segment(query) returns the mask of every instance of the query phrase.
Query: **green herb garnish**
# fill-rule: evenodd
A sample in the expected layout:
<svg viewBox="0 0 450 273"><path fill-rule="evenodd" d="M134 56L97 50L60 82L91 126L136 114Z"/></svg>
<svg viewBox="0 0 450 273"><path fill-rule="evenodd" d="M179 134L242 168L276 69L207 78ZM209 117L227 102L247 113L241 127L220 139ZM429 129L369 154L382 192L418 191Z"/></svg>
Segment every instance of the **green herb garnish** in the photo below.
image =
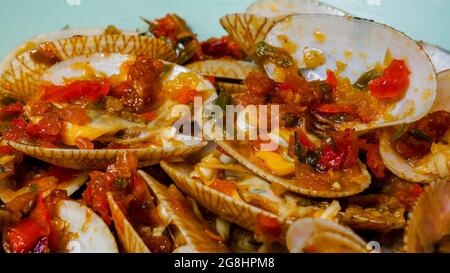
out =
<svg viewBox="0 0 450 273"><path fill-rule="evenodd" d="M298 123L298 119L296 115L295 114L290 112L287 112L283 114L282 119L286 128L291 128L295 127Z"/></svg>
<svg viewBox="0 0 450 273"><path fill-rule="evenodd" d="M419 129L415 129L411 131L410 134L414 136L429 142L433 142L433 138L430 136L429 136Z"/></svg>
<svg viewBox="0 0 450 273"><path fill-rule="evenodd" d="M214 102L214 104L220 107L224 112L226 111L226 107L227 105L231 105L231 101L232 101L231 95L226 92L221 92L218 96Z"/></svg>
<svg viewBox="0 0 450 273"><path fill-rule="evenodd" d="M358 80L353 84L353 87L359 89L359 90L363 90L369 85L370 81L371 81L381 76L382 76L382 72L380 71L376 68L362 74Z"/></svg>
<svg viewBox="0 0 450 273"><path fill-rule="evenodd" d="M267 59L275 64L284 68L286 68L290 67L293 63L293 59L288 53L281 49L268 44L264 41L262 41L256 44L256 53L257 57Z"/></svg>
<svg viewBox="0 0 450 273"><path fill-rule="evenodd" d="M407 131L407 125L405 124L401 124L396 130L392 136L391 139L392 142L395 142L401 138Z"/></svg>
<svg viewBox="0 0 450 273"><path fill-rule="evenodd" d="M37 192L38 190L38 186L35 184L31 184L29 188L29 191L32 192Z"/></svg>
<svg viewBox="0 0 450 273"><path fill-rule="evenodd" d="M17 100L11 97L7 96L3 97L2 96L1 103L4 105L9 105L17 102Z"/></svg>
<svg viewBox="0 0 450 273"><path fill-rule="evenodd" d="M118 188L123 190L127 187L129 182L128 179L124 178L119 178L115 180L115 183Z"/></svg>
<svg viewBox="0 0 450 273"><path fill-rule="evenodd" d="M308 151L306 157L306 164L311 165L309 166L315 167L318 163L321 155L321 151L319 150L315 150L317 151Z"/></svg>

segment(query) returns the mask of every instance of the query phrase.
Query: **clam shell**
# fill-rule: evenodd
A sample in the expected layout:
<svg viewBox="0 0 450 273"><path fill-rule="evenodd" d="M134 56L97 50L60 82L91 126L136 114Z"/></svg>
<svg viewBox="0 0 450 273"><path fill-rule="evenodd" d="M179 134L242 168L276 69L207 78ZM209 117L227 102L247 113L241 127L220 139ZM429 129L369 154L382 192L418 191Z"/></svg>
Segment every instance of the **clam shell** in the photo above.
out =
<svg viewBox="0 0 450 273"><path fill-rule="evenodd" d="M159 163L162 158L169 161L180 161L188 155L200 149L207 144L204 141L197 144L179 146L181 147L167 148L129 149L122 150L118 149L90 150L66 149L60 149L44 148L13 142L8 143L15 149L29 155L30 156L55 165L66 168L83 170L88 169L103 169L115 162L115 158L121 153L125 151L137 153L136 154L139 160L138 167L149 166Z"/></svg>
<svg viewBox="0 0 450 273"><path fill-rule="evenodd" d="M402 156L397 153L391 143L391 134L386 130L380 137L380 154L387 168L392 172L403 179L415 182L429 182L434 180L437 178L442 178L439 172L427 173L419 172L417 168L411 166ZM450 70L438 74L438 90L435 102L430 112L442 110L450 112ZM450 146L447 144L447 151L440 153L439 157L433 157L433 163L438 171L440 169L439 165L447 163L447 168L450 168L449 161L450 163Z"/></svg>
<svg viewBox="0 0 450 273"><path fill-rule="evenodd" d="M450 112L450 70L446 70L438 74L438 90L436 99L432 108L430 112L441 111L441 110L445 111Z"/></svg>
<svg viewBox="0 0 450 273"><path fill-rule="evenodd" d="M440 48L440 47L429 44L423 42L419 42L419 43L430 58L437 72L439 73L450 69L450 53L448 50Z"/></svg>
<svg viewBox="0 0 450 273"><path fill-rule="evenodd" d="M12 182L6 179L0 181L0 200L5 204L10 202L17 197L30 191L30 187L24 187L16 191L10 190L14 186ZM67 191L68 197L74 193L83 186L86 181L87 181L89 177L87 170L79 174L75 179L62 183L58 184L56 189L65 190ZM50 191L43 192L44 197L50 193Z"/></svg>
<svg viewBox="0 0 450 273"><path fill-rule="evenodd" d="M210 60L197 62L187 65L186 67L191 70L195 72L204 76L212 76L218 78L222 78L216 80L216 84L222 89L220 90L227 92L233 96L237 96L245 92L247 87L242 83L250 72L262 72L261 67L256 64L249 62L243 61L229 60L225 59L221 60L218 60ZM229 79L233 81L239 81L237 82L222 82L221 79Z"/></svg>
<svg viewBox="0 0 450 273"><path fill-rule="evenodd" d="M132 55L143 55L168 61L176 61L176 55L172 47L167 43L159 39L141 36L120 34L121 35L100 34L102 35L82 36L76 36L64 39L49 42L55 49L60 59L65 60L79 56L88 55L105 52L112 53L118 53ZM8 63L3 68L0 78L0 91L10 96L23 101L28 101L39 89L39 81L44 73L48 70L49 66L41 63L37 63L31 58L29 50L21 55L16 56Z"/></svg>
<svg viewBox="0 0 450 273"><path fill-rule="evenodd" d="M209 187L189 176L193 169L192 165L184 163L175 164L162 161L161 166L181 190L197 201L204 207L220 217L230 222L238 225L248 230L253 231L256 223L257 216L261 214L278 220L281 224L285 222L285 220L278 216L242 201L238 200Z"/></svg>
<svg viewBox="0 0 450 273"><path fill-rule="evenodd" d="M340 75L348 78L354 83L361 74L373 67L377 63L382 63L389 48L393 56L406 61L411 72L409 87L404 97L389 107L386 114L374 121L369 123L349 122L343 123L341 127L346 128L352 128L361 131L416 121L426 115L431 108L436 97L437 81L434 67L426 54L416 42L402 33L388 26L364 19L320 14L290 16L280 21L270 30L265 39L267 43L277 47L282 47L282 43L279 39L280 35L287 39L291 45L288 51L296 61L298 69L302 69L307 79L326 79L326 69L337 70L336 61L347 63L347 67ZM318 68L309 70L305 69L304 52L305 48L320 50L326 55L327 62ZM268 74L274 77L274 64L266 63L265 68ZM325 41L316 38L317 31L322 32L326 37ZM348 52L352 52L350 59Z"/></svg>
<svg viewBox="0 0 450 273"><path fill-rule="evenodd" d="M245 13L262 16L269 17L274 17L286 15L291 14L325 14L338 15L342 16L347 15L347 13L334 7L324 4L318 1L310 0L260 0L255 2L248 6Z"/></svg>
<svg viewBox="0 0 450 273"><path fill-rule="evenodd" d="M207 235L207 231L213 231L205 223L196 218L188 217L181 210L174 207L169 198L168 192L168 188L143 171L139 171L139 174L144 178L158 200L160 205L164 208L170 217L171 225L175 226L182 235L190 249L198 253L220 253L229 252L228 248L222 243L217 242Z"/></svg>
<svg viewBox="0 0 450 273"><path fill-rule="evenodd" d="M350 229L331 221L321 219L309 218L306 218L295 221L289 228L286 237L287 247L291 253L301 253L305 251L305 247L314 249L312 252L327 253L334 253L338 252L349 253L363 253L367 252L365 247L366 243Z"/></svg>
<svg viewBox="0 0 450 273"><path fill-rule="evenodd" d="M404 237L405 251L415 253L434 252L434 245L444 236L450 234L450 180L440 180L432 183L425 192L421 195L409 217Z"/></svg>
<svg viewBox="0 0 450 273"><path fill-rule="evenodd" d="M293 179L286 179L270 173L249 160L247 157L239 153L239 152L230 141L216 141L216 143L236 160L254 173L270 182L279 184L291 191L312 197L331 198L345 197L355 195L363 191L368 188L371 182L371 177L365 164L358 162L358 166L361 171L360 181L354 181L357 186L352 190L333 190L313 189L298 185Z"/></svg>
<svg viewBox="0 0 450 273"><path fill-rule="evenodd" d="M181 234L186 243L183 247L194 252L229 252L226 246L214 240L206 233L210 228L204 223L198 220L186 219L182 211L174 208L169 198L168 192L168 188L144 172L140 170L138 173L143 177L156 200L157 204L163 210L165 214L169 216L168 222L169 228L176 228ZM148 253L150 252L142 239L120 209L118 205L115 201L111 193L107 193L108 200L117 232L119 238L125 250L130 253Z"/></svg>
<svg viewBox="0 0 450 273"><path fill-rule="evenodd" d="M142 239L133 227L121 210L119 206L114 199L111 193L107 193L107 197L112 217L118 237L125 251L129 253L151 253L147 247Z"/></svg>
<svg viewBox="0 0 450 273"><path fill-rule="evenodd" d="M404 216L404 210L394 211L395 212L387 211L380 211L376 209L364 209L360 211L354 211L349 208L341 214L341 218L342 222L351 228L357 230L372 230L382 232L387 232L398 229L403 229L406 223Z"/></svg>
<svg viewBox="0 0 450 273"><path fill-rule="evenodd" d="M100 35L105 33L106 28L98 28L92 27L90 28L69 28L52 32L41 34L34 37L25 41L9 52L3 59L0 63L0 74L2 74L3 68L8 64L16 57L27 51L28 51L36 47L41 43L51 41L55 41L69 38L75 36L85 36ZM131 35L138 35L138 33L134 31L120 30L122 34Z"/></svg>
<svg viewBox="0 0 450 273"><path fill-rule="evenodd" d="M12 147L31 156L58 166L75 169L101 169L114 162L115 158L121 150L114 149L94 150L62 149L43 148L15 142L9 142ZM66 76L79 71L72 69L71 63L76 63L88 60L90 64L101 69L108 70L108 73L114 74L114 68L129 59L133 59L129 55L119 54L108 54L108 62L103 62L104 54L94 54L89 57L79 56L59 63L49 68L44 69L34 76L43 77L56 84ZM162 159L170 161L181 159L203 147L207 143L194 140L192 141L183 141L184 145L173 147L173 145L163 145L163 147L154 147L134 149L126 149L136 153L140 162L140 167L156 164ZM211 83L198 77L202 80L198 86L198 91L205 92L211 92L206 103L212 101L215 97L214 88ZM174 68L167 74L163 80L171 80L182 73L190 71L182 66L174 65ZM160 128L159 119L157 118L148 125L148 132L161 134L163 132L154 131ZM143 45L147 42L160 43L160 40L152 39L150 40L143 40L139 45L144 46L140 49L136 46L137 54L141 50L154 50ZM153 56L157 56L158 52L146 52ZM35 90L30 93L37 93L37 89L29 89L27 90ZM121 39L115 35L115 39L118 38L117 42ZM96 36L84 37L88 39ZM38 84L39 80L34 82ZM129 43L133 43L130 39ZM69 145L73 143L65 143Z"/></svg>
<svg viewBox="0 0 450 273"><path fill-rule="evenodd" d="M269 30L274 26L278 19L273 19L265 17L248 14L235 14L230 14L226 15L220 19L220 22L223 27L229 34L239 45L242 50L250 59L255 60L257 59L255 55L256 44L264 39Z"/></svg>
<svg viewBox="0 0 450 273"><path fill-rule="evenodd" d="M65 243L65 249L62 249L63 252L86 253L117 253L118 251L117 245L114 237L108 227L99 216L94 213L91 209L77 202L69 200L63 200L58 203L57 213L56 217L65 222L65 228L62 235L71 238Z"/></svg>
<svg viewBox="0 0 450 273"><path fill-rule="evenodd" d="M250 72L262 72L262 69L256 64L250 62L222 59L217 60L211 60L196 62L187 65L186 67L191 70L199 74L206 76L211 76L221 78L233 79L238 80L244 80Z"/></svg>

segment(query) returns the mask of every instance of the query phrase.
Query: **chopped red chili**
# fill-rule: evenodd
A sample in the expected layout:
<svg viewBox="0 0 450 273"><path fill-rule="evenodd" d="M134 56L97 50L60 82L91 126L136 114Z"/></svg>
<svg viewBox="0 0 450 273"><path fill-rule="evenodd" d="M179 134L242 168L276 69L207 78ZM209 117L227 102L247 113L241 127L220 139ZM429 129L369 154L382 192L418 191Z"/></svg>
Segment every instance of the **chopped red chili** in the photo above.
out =
<svg viewBox="0 0 450 273"><path fill-rule="evenodd" d="M58 86L52 85L48 86L44 86L44 93L42 97L41 96L41 101L46 102L59 102L68 101L76 99L84 99L88 101L95 101L102 96L106 96L110 90L111 84L108 80L104 79L99 81L83 80L76 81L64 86Z"/></svg>
<svg viewBox="0 0 450 273"><path fill-rule="evenodd" d="M383 99L396 98L401 97L407 89L409 85L409 76L411 73L408 68L404 60L399 60L395 59L383 72L383 75L377 79L373 80L369 83L369 87L371 92L371 95L379 99Z"/></svg>

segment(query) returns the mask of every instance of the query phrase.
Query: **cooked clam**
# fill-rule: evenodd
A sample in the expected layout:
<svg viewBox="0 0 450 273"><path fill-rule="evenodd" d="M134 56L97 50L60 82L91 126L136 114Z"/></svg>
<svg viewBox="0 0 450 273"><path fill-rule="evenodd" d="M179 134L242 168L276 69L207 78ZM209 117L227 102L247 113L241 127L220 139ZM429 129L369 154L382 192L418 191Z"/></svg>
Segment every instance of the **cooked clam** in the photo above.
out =
<svg viewBox="0 0 450 273"><path fill-rule="evenodd" d="M226 15L220 19L220 22L223 27L229 34L239 45L242 50L249 58L253 60L257 60L258 58L256 54L256 46L258 42L263 41L265 37L268 32L276 23L278 19L274 19L255 15L247 14L237 14L230 14Z"/></svg>
<svg viewBox="0 0 450 273"><path fill-rule="evenodd" d="M315 183L313 179L308 180L295 178L291 178L295 172L295 167L294 163L290 162L273 152L267 152L259 153L259 158L252 155L251 147L244 148L243 145L237 146L233 142L227 141L216 141L218 145L244 166L259 176L273 183L276 183L289 190L294 192L313 197L332 198L350 196L361 192L368 188L371 182L371 177L367 169L366 165L358 160L351 170L337 175L336 181L326 181L322 184ZM269 164L261 162L261 158L265 159ZM273 173L273 169L279 173ZM281 169L274 166L279 166Z"/></svg>
<svg viewBox="0 0 450 273"><path fill-rule="evenodd" d="M192 166L188 164L175 164L162 161L161 166L169 175L173 179L177 186L197 201L204 207L228 221L236 224L250 230L254 230L258 215L263 215L278 220L280 223L284 221L275 214L263 210L257 207L251 205L239 199L234 198L231 196L224 194L205 185L201 182L189 177L193 170Z"/></svg>
<svg viewBox="0 0 450 273"><path fill-rule="evenodd" d="M422 42L418 42L423 48L430 58L437 72L439 73L450 69L450 53L446 50L436 46Z"/></svg>
<svg viewBox="0 0 450 273"><path fill-rule="evenodd" d="M158 227L154 227L148 232L155 236L159 236L162 234L170 234L173 242L174 252L227 252L229 251L222 241L221 237L212 230L208 225L206 221L198 217L194 212L192 207L182 194L173 186L168 188L150 176L139 170L139 175L144 178L148 185L150 190L154 197L159 216L162 221ZM127 252L136 252L141 253L150 252L148 247L134 226L129 222L117 203L112 194L108 194L108 198L114 222L120 239L124 247Z"/></svg>
<svg viewBox="0 0 450 273"><path fill-rule="evenodd" d="M60 250L64 252L85 253L83 252L92 253L94 252L99 253L117 253L118 250L115 239L108 227L99 216L94 213L91 209L74 201L65 200L59 202L56 216L59 220L64 222L66 227L59 236L66 236L71 239L66 241L65 248Z"/></svg>
<svg viewBox="0 0 450 273"><path fill-rule="evenodd" d="M254 232L259 222L258 217L262 215L276 219L283 225L291 223L294 219L306 217L314 217L332 220L336 219L341 205L336 201L331 203L323 202L316 202L306 199L286 190L285 188L274 185L255 175L249 170L227 155L218 151L213 151L192 164L186 163L173 163L161 162L161 166L181 189L205 207L222 218Z"/></svg>
<svg viewBox="0 0 450 273"><path fill-rule="evenodd" d="M3 74L3 70L16 58L26 52L36 52L36 51L42 43L48 42L50 41L55 42L59 40L64 40L76 36L89 36L107 34L117 34L134 35L138 35L138 33L134 31L123 30L119 30L112 26L104 28L69 28L53 32L41 34L34 37L24 42L19 45L14 49L6 56L5 56L0 64L0 74Z"/></svg>
<svg viewBox="0 0 450 273"><path fill-rule="evenodd" d="M436 96L437 82L434 67L426 54L416 42L400 32L385 25L362 19L328 15L294 15L281 20L269 31L264 40L268 44L284 50L293 58L295 68L300 69L307 79L325 79L327 70L338 71L341 78L347 78L353 83L357 82L362 72L376 68L377 63L381 64L385 59L400 59L405 61L410 73L409 78L409 85L401 99L391 102L385 101L378 106L386 110L368 123L357 121L344 122L339 127L346 128L354 128L359 131L411 122L418 120L427 114L431 108ZM284 73L279 67L270 62L266 62L265 67L268 74L276 80L283 81ZM345 63L345 70L339 69L341 63Z"/></svg>
<svg viewBox="0 0 450 273"><path fill-rule="evenodd" d="M288 248L291 253L363 253L367 252L365 242L349 228L340 225L334 222L321 219L316 219L306 218L295 221L288 230L286 240Z"/></svg>
<svg viewBox="0 0 450 273"><path fill-rule="evenodd" d="M386 166L395 174L404 179L416 182L429 182L439 178L446 178L450 177L450 153L449 138L450 132L449 128L450 112L449 104L450 100L450 71L446 71L438 74L438 91L436 100L428 116L421 120L410 125L401 125L391 129L386 129L380 138L380 153Z"/></svg>
<svg viewBox="0 0 450 273"><path fill-rule="evenodd" d="M43 38L39 39L45 42L43 52L47 54L43 60L36 58L32 53L31 49L15 57L9 62L4 64L1 74L0 89L5 93L12 97L23 101L27 101L33 97L39 90L41 77L54 63L81 56L84 56L103 52L136 55L144 55L149 57L172 61L176 59L175 53L171 47L162 40L135 35L117 34L103 34L88 36L74 36L59 40L46 40Z"/></svg>
<svg viewBox="0 0 450 273"><path fill-rule="evenodd" d="M32 124L59 124L61 141L64 147L48 147L48 145L35 145L26 141L10 141L11 146L32 156L59 166L78 169L95 168L103 168L112 162L118 153L117 149L90 150L94 147L90 142L97 141L127 148L138 153L141 166L155 164L162 158L169 160L179 160L206 144L200 140L178 133L173 124L181 118L187 118L181 111L179 106L188 104L196 97L200 97L206 101L213 99L215 92L210 82L181 66L149 58L162 58L171 61L174 57L173 49L157 39L126 35L110 35L104 34L96 36L78 36L50 43L52 51L59 59L55 65L45 65L36 61L26 52L21 55L4 71L2 81L5 92L13 97L20 98L26 101L25 114ZM32 109L46 109L49 102L50 108L60 112L59 123L48 122L48 110L36 111ZM152 108L150 112L142 113L146 100L152 100ZM106 97L111 88L122 97L122 101L114 97ZM64 109L71 109L75 121L67 120L68 116ZM100 102L105 98L103 109L98 110L94 102ZM152 73L160 73L152 81L144 78ZM68 103L73 99L84 100L80 105ZM130 72L142 78L128 77ZM129 108L131 112L123 113L124 106ZM78 150L67 146L83 146ZM135 93L129 91L132 87ZM95 53L105 51L109 53ZM131 86L127 87L127 81Z"/></svg>
<svg viewBox="0 0 450 273"><path fill-rule="evenodd" d="M448 180L440 180L432 183L417 202L409 218L404 238L405 247L405 251L410 253L425 252L448 252L448 239L446 239L450 233L450 184ZM446 251L443 244L447 245Z"/></svg>
<svg viewBox="0 0 450 273"><path fill-rule="evenodd" d="M56 252L81 253L117 253L118 249L115 239L108 227L99 216L94 213L91 209L75 201L65 199L52 201L44 205L43 200L39 197L36 205L30 215L20 220L16 220L12 222L4 229L3 238L3 246L6 252L20 253L31 252L39 253L51 251ZM48 210L52 210L50 215ZM55 198L54 195L49 198ZM49 238L51 236L51 243Z"/></svg>
<svg viewBox="0 0 450 273"><path fill-rule="evenodd" d="M67 180L61 180L56 177L52 176L47 176L38 177L27 186L22 187L19 189L15 189L17 186L9 179L4 179L0 181L0 199L3 203L7 204L12 201L16 198L22 195L35 191L42 191L43 198L54 190L65 190L69 196L76 192L76 191L82 187L84 183L88 180L88 171L78 172L74 172L70 170L61 170L61 172L73 172L67 176L71 177ZM39 188L38 184L40 179L41 185L45 185L43 179L49 179L48 185L50 185L43 188Z"/></svg>

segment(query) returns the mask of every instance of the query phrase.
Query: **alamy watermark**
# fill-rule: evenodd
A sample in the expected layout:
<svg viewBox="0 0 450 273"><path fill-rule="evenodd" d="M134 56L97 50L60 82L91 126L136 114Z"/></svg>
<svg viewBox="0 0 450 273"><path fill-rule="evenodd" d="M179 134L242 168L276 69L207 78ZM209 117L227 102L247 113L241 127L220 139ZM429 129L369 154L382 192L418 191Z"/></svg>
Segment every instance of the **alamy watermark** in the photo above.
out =
<svg viewBox="0 0 450 273"><path fill-rule="evenodd" d="M182 135L191 136L194 140L198 140L202 139L207 140L225 140L256 141L260 142L260 149L264 151L274 151L278 149L279 141L270 134L279 131L280 124L279 105L250 105L246 106L240 105L226 105L224 110L219 105L211 104L204 105L201 97L195 97L193 104L193 113L188 105L181 104L173 107L171 114L180 117L173 125ZM191 124L194 120L197 125L192 128Z"/></svg>

